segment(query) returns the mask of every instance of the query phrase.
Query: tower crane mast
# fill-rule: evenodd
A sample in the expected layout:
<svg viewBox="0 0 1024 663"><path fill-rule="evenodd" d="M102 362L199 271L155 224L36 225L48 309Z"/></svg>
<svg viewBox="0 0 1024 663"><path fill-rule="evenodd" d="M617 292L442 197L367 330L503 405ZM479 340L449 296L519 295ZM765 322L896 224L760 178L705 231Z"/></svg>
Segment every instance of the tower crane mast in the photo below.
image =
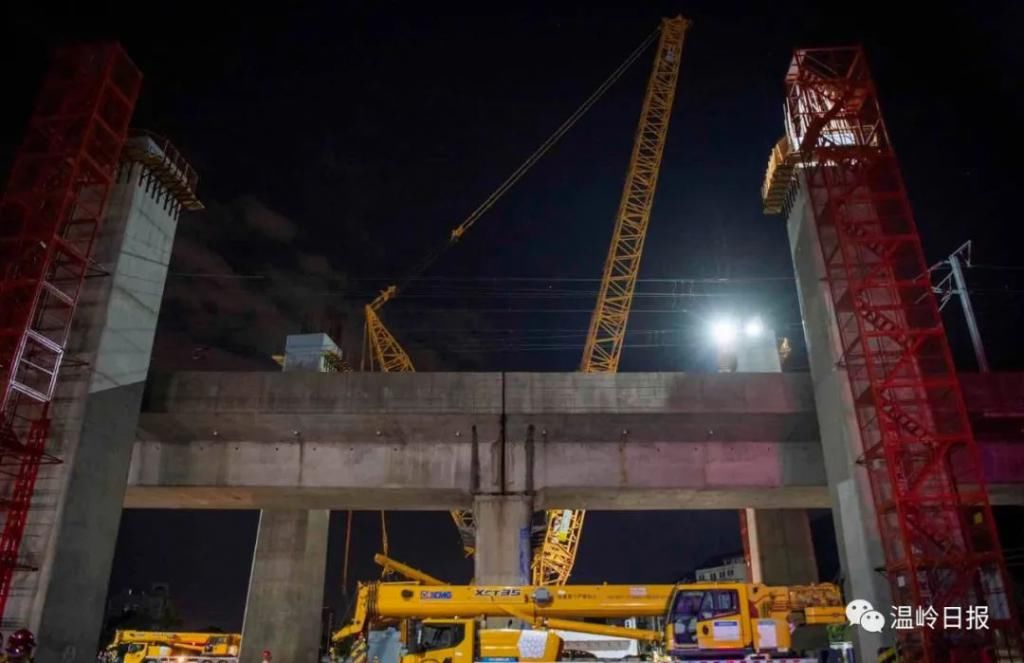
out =
<svg viewBox="0 0 1024 663"><path fill-rule="evenodd" d="M613 373L617 372L640 265L676 89L684 37L691 22L681 16L662 20L660 38L642 109L597 301L591 320L580 369L585 373ZM540 552L533 560L532 577L534 585L561 585L566 583L574 566L585 514L583 510L548 511L547 531Z"/></svg>

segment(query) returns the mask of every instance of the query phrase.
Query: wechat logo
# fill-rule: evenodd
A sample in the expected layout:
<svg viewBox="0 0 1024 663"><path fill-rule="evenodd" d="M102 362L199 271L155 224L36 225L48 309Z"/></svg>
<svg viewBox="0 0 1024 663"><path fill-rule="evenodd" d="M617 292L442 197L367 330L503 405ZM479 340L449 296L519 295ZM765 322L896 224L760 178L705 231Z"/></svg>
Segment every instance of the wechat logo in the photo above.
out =
<svg viewBox="0 0 1024 663"><path fill-rule="evenodd" d="M884 629L885 623L885 618L881 613L875 610L870 602L861 599L857 599L850 602L846 607L846 615L851 625L857 625L869 632L875 633L879 633Z"/></svg>

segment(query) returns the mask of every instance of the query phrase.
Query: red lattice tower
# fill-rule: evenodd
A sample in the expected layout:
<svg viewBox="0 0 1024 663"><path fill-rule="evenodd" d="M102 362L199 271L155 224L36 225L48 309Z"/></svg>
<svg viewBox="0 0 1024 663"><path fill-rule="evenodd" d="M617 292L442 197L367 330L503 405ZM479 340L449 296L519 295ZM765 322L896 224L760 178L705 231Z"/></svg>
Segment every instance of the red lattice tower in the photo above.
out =
<svg viewBox="0 0 1024 663"><path fill-rule="evenodd" d="M842 362L850 382L868 471L894 604L936 608L940 627L897 632L906 660L1008 660L1020 656L1019 629L979 457L899 166L886 130L864 54L860 48L798 50L787 74L787 135L799 158L819 239L843 353ZM945 608L960 609L964 619L972 606L988 606L989 630L941 630Z"/></svg>
<svg viewBox="0 0 1024 663"><path fill-rule="evenodd" d="M4 612L10 594L12 574L19 566L19 550L40 464L57 460L45 453L53 400L73 318L141 83L141 74L117 44L71 46L58 51L44 82L21 147L14 160L8 182L0 200L0 470L5 476L2 501L5 517L0 543L0 617Z"/></svg>

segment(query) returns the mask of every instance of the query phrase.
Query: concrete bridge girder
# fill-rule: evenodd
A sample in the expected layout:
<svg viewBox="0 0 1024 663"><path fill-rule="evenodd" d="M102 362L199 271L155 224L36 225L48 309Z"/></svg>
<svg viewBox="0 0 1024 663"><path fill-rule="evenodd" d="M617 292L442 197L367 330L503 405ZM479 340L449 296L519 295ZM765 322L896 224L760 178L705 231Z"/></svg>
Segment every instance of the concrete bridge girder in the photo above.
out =
<svg viewBox="0 0 1024 663"><path fill-rule="evenodd" d="M612 376L550 373L321 374L305 373L179 373L152 381L132 460L125 506L157 508L334 508L445 509L470 506L476 494L531 493L537 508L642 509L715 508L827 508L829 500L810 379L802 374L711 374L632 373ZM1012 441L988 440L982 446L995 503L1024 503L1024 446Z"/></svg>

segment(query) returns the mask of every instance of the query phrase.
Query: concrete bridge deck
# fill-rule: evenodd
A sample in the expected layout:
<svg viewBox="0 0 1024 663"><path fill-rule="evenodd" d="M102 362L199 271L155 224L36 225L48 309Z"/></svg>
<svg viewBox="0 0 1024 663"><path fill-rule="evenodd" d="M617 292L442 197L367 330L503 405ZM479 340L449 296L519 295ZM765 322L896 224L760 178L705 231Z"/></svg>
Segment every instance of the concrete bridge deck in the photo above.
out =
<svg viewBox="0 0 1024 663"><path fill-rule="evenodd" d="M829 508L829 502L810 377L805 374L719 374L629 373L596 376L577 373L433 373L399 374L238 373L186 372L151 379L130 467L126 507L148 508L445 509L471 506L474 493L533 493L536 508L642 509ZM963 375L966 399L977 429L994 504L1024 504L1024 375L1004 374L992 376Z"/></svg>

